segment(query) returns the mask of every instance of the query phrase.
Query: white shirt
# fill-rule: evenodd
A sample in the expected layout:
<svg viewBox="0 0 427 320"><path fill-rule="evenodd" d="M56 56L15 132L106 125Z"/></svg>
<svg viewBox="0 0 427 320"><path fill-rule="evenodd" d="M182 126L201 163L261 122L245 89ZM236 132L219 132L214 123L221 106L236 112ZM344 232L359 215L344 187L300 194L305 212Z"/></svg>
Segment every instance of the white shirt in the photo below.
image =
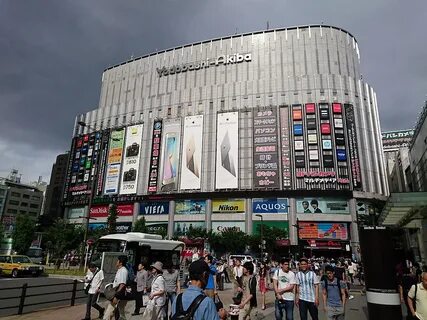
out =
<svg viewBox="0 0 427 320"><path fill-rule="evenodd" d="M278 289L284 289L296 284L296 278L294 272L293 272L289 270L286 274L281 268L275 272L273 276L273 280L277 280L278 282ZM294 291L283 292L282 297L283 299L289 301L294 301L295 296L293 292Z"/></svg>
<svg viewBox="0 0 427 320"><path fill-rule="evenodd" d="M354 274L355 272L355 267L353 263L352 265L350 265L348 266L348 270L349 274Z"/></svg>
<svg viewBox="0 0 427 320"><path fill-rule="evenodd" d="M243 275L243 267L241 266L237 267L236 265L233 269L234 269L234 273L236 277L242 277Z"/></svg>
<svg viewBox="0 0 427 320"><path fill-rule="evenodd" d="M128 276L128 270L126 269L127 268L123 266L117 271L113 284L113 288L117 288L120 284L126 284Z"/></svg>
<svg viewBox="0 0 427 320"><path fill-rule="evenodd" d="M163 277L164 276L158 275L153 281L151 287L151 291L152 295L154 293L162 290L165 291L165 281ZM162 294L164 295L154 297L154 301L155 305L159 306L163 306L165 303L165 294Z"/></svg>
<svg viewBox="0 0 427 320"><path fill-rule="evenodd" d="M302 300L310 302L315 302L315 290L316 290L315 286L319 284L319 280L315 273L313 271L309 271L303 272L301 271L297 273L296 278L297 285L299 286L299 296L300 300Z"/></svg>
<svg viewBox="0 0 427 320"><path fill-rule="evenodd" d="M90 287L88 293L91 294L95 294L98 288L100 288L103 280L104 279L104 275L102 270L96 271L95 270L95 274L90 284Z"/></svg>

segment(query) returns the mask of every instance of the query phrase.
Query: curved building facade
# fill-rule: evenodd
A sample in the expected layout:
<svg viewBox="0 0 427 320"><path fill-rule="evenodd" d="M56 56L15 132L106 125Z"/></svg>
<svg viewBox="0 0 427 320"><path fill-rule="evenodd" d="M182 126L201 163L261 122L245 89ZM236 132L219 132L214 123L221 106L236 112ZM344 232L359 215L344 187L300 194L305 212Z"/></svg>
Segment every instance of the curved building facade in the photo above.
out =
<svg viewBox="0 0 427 320"><path fill-rule="evenodd" d="M260 224L284 228L284 238L311 251L335 249L341 253L358 252L357 212L363 212L373 202L383 201L389 192L382 153L381 133L376 95L372 87L362 80L359 49L356 40L350 33L336 27L315 25L270 30L219 38L178 47L136 58L105 70L103 74L98 108L76 117L67 184L63 199L70 219L87 210L88 195L92 192L91 214L102 221L108 203L115 202L128 208L120 219L130 224L143 215L154 228L166 228L169 235L184 233L187 227L201 226L219 232L228 228L236 228L249 233L258 232ZM77 122L87 123L85 128Z"/></svg>

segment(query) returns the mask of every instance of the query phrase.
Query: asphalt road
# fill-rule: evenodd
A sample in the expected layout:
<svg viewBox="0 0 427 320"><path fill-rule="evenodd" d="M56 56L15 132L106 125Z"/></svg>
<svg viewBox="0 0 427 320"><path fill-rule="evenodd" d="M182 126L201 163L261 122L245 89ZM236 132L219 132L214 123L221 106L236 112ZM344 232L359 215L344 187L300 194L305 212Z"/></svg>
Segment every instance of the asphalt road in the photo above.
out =
<svg viewBox="0 0 427 320"><path fill-rule="evenodd" d="M70 306L71 302L73 283L73 279L66 279L42 277L34 278L19 278L15 279L3 277L0 280L0 316L13 315L18 314L18 307L20 303L23 285L26 283L28 284L23 312L27 313L42 309L60 306ZM86 296L83 291L83 283L77 282L76 293L76 304L85 302Z"/></svg>

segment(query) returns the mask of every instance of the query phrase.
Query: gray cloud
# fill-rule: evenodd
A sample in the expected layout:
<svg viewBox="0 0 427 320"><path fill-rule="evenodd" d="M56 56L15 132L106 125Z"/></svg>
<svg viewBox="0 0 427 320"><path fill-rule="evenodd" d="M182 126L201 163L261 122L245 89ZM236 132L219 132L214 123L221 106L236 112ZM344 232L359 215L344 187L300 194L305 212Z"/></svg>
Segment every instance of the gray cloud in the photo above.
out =
<svg viewBox="0 0 427 320"><path fill-rule="evenodd" d="M0 2L0 144L9 152L0 152L0 176L14 166L23 171L25 180L31 180L42 174L48 176L55 153L69 148L72 127L75 115L96 108L99 96L101 74L104 69L127 59L132 55L137 56L183 44L231 34L264 29L268 20L271 28L317 23L331 24L346 29L357 38L361 52L361 61L364 77L377 91L383 130L401 129L413 126L427 91L427 45L425 41L424 23L427 19L427 4L422 0L404 2L399 0L353 1L331 0L326 1L240 0L229 1L171 0L123 1L105 0L87 1L83 0L67 1L21 1L5 0Z"/></svg>

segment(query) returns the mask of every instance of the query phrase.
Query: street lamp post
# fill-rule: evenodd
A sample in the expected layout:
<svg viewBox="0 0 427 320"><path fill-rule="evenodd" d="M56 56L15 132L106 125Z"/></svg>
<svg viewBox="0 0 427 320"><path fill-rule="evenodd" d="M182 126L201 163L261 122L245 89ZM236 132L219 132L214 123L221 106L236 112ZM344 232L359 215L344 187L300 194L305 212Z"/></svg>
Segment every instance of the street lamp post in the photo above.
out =
<svg viewBox="0 0 427 320"><path fill-rule="evenodd" d="M300 228L299 224L299 220L297 217L296 222L296 224L291 225L296 228L297 234L297 251L299 255L301 254L300 251L299 233Z"/></svg>
<svg viewBox="0 0 427 320"><path fill-rule="evenodd" d="M261 243L260 247L261 251L261 261L263 261L264 257L263 252L264 254L264 245L263 228L263 216L261 214L257 214L255 215L261 219L261 226L260 231Z"/></svg>

